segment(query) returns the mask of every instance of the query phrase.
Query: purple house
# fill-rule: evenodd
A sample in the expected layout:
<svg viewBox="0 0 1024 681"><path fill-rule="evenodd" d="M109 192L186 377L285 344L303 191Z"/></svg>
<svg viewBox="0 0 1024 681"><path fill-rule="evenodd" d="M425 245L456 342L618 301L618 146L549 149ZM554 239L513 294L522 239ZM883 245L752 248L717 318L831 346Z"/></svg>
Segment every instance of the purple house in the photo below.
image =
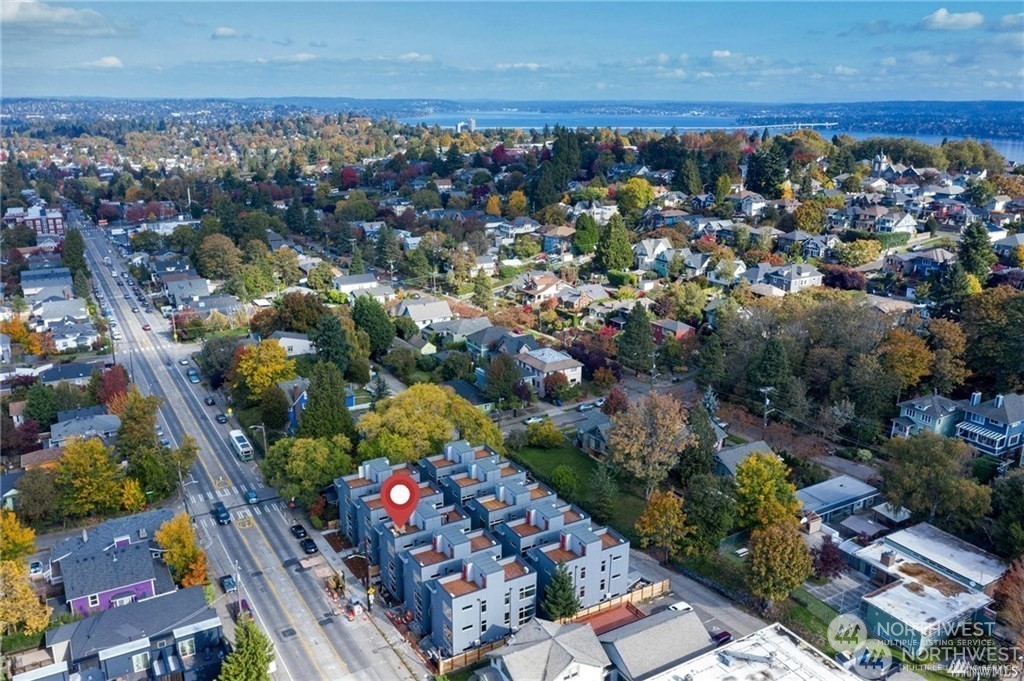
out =
<svg viewBox="0 0 1024 681"><path fill-rule="evenodd" d="M169 589L161 589L162 586L168 586L159 571L167 572L166 568L156 561L148 545L142 543L130 544L120 545L105 551L82 552L63 562L65 597L72 612L85 616L145 599L174 588L172 582ZM168 574L166 582L171 582Z"/></svg>

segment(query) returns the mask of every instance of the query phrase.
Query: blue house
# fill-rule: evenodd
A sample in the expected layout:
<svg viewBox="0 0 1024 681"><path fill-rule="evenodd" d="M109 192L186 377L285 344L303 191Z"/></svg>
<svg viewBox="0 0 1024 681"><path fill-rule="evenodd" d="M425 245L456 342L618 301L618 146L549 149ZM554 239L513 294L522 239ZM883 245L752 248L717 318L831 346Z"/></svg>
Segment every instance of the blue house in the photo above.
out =
<svg viewBox="0 0 1024 681"><path fill-rule="evenodd" d="M956 436L978 452L1001 458L1024 458L1024 394L996 395L991 401L981 402L981 393L975 392L964 406L964 419L956 426Z"/></svg>
<svg viewBox="0 0 1024 681"><path fill-rule="evenodd" d="M953 436L956 426L964 416L961 403L939 395L928 395L899 403L900 416L893 419L890 437L908 437L924 431L928 431L948 437Z"/></svg>

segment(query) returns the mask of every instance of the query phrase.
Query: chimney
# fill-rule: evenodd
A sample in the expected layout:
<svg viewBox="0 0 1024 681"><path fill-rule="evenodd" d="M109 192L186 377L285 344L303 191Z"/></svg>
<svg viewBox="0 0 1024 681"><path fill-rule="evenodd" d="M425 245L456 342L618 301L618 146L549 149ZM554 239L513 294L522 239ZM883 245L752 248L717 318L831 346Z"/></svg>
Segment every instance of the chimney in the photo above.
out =
<svg viewBox="0 0 1024 681"><path fill-rule="evenodd" d="M979 406L981 399L981 392L975 392L971 394L970 401L970 406Z"/></svg>
<svg viewBox="0 0 1024 681"><path fill-rule="evenodd" d="M1001 408L1003 405L1004 396L1000 394L996 394L994 401L994 408Z"/></svg>
<svg viewBox="0 0 1024 681"><path fill-rule="evenodd" d="M883 566L888 567L892 567L895 563L896 559L896 555L894 551L886 551L881 554L881 562Z"/></svg>

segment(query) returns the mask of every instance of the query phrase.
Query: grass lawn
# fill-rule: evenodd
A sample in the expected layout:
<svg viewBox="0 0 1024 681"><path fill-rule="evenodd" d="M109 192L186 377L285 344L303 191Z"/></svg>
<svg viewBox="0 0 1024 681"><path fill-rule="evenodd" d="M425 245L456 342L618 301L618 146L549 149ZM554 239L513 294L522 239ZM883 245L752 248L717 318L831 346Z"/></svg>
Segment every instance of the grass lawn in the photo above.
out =
<svg viewBox="0 0 1024 681"><path fill-rule="evenodd" d="M527 468L540 480L548 481L557 466L566 465L573 470L579 483L580 496L585 499L591 478L598 467L598 462L567 441L560 446L552 449L540 449L528 447L515 454L514 458ZM641 496L630 490L620 482L622 492L614 509L612 519L609 525L632 541L635 537L633 528L645 505L645 501Z"/></svg>

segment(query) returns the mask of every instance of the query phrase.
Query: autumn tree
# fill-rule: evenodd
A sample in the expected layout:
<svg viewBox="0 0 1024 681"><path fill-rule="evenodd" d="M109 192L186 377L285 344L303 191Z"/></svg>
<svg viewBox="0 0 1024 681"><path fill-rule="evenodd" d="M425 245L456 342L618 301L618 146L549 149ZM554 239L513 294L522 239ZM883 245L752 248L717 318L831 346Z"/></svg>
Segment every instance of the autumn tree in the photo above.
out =
<svg viewBox="0 0 1024 681"><path fill-rule="evenodd" d="M637 372L651 370L653 362L654 345L651 329L651 318L645 307L637 301L628 314L622 331L618 338L618 357L623 366L633 369Z"/></svg>
<svg viewBox="0 0 1024 681"><path fill-rule="evenodd" d="M634 527L642 547L652 546L661 550L663 554L663 561L667 561L679 551L683 541L690 530L686 523L686 517L683 507L683 500L672 491L659 491L655 490L649 496L646 507Z"/></svg>
<svg viewBox="0 0 1024 681"><path fill-rule="evenodd" d="M110 451L98 437L85 440L75 438L68 443L56 469L54 483L61 497L63 510L69 516L78 517L111 512L118 507L120 498L117 466Z"/></svg>
<svg viewBox="0 0 1024 681"><path fill-rule="evenodd" d="M824 204L821 201L811 200L803 203L795 210L794 217L797 229L802 230L811 234L820 234L824 228L827 216Z"/></svg>
<svg viewBox="0 0 1024 681"><path fill-rule="evenodd" d="M526 214L528 208L526 196L521 190L514 190L509 195L505 212L507 217L512 218L519 217Z"/></svg>
<svg viewBox="0 0 1024 681"><path fill-rule="evenodd" d="M329 291L333 290L334 284L334 271L329 264L325 262L321 262L312 269L307 276L307 286L321 295L326 295Z"/></svg>
<svg viewBox="0 0 1024 681"><path fill-rule="evenodd" d="M270 681L270 666L275 657L274 648L268 636L262 631L251 617L242 617L236 625L234 650L224 658L218 677L219 681Z"/></svg>
<svg viewBox="0 0 1024 681"><path fill-rule="evenodd" d="M369 334L370 341L371 355L377 357L383 357L387 352L395 336L395 327L383 306L375 299L369 296L360 296L356 299L353 309L352 316L356 325Z"/></svg>
<svg viewBox="0 0 1024 681"><path fill-rule="evenodd" d="M928 371L931 386L940 394L947 395L964 383L969 374L966 367L965 356L967 347L966 336L958 323L944 318L932 318L927 321L927 341L931 354L932 364Z"/></svg>
<svg viewBox="0 0 1024 681"><path fill-rule="evenodd" d="M881 246L880 242L873 240L862 239L847 243L838 243L834 249L835 257L840 264L852 267L857 267L873 261L879 258L881 254Z"/></svg>
<svg viewBox="0 0 1024 681"><path fill-rule="evenodd" d="M634 259L628 233L621 217L614 214L601 232L596 248L595 262L599 268L605 271L622 271L630 269Z"/></svg>
<svg viewBox="0 0 1024 681"><path fill-rule="evenodd" d="M895 328L890 330L879 349L882 366L889 372L899 377L901 389L907 391L913 389L929 371L934 360L934 356L923 338L903 328Z"/></svg>
<svg viewBox="0 0 1024 681"><path fill-rule="evenodd" d="M29 470L15 483L19 494L17 513L19 517L30 523L38 523L54 518L60 506L60 497L54 479L54 473L44 468L34 468Z"/></svg>
<svg viewBox="0 0 1024 681"><path fill-rule="evenodd" d="M545 591L545 596L540 606L551 621L574 617L580 609L581 605L573 580L564 563L559 563Z"/></svg>
<svg viewBox="0 0 1024 681"><path fill-rule="evenodd" d="M487 199L485 208L485 212L490 215L500 217L502 213L501 198L496 194L490 194Z"/></svg>
<svg viewBox="0 0 1024 681"><path fill-rule="evenodd" d="M621 212L629 224L635 224L643 211L654 199L654 190L646 179L638 177L632 177L617 189L616 200Z"/></svg>
<svg viewBox="0 0 1024 681"><path fill-rule="evenodd" d="M833 579L845 573L848 567L844 554L837 544L833 541L831 535L825 535L818 547L811 549L813 564L813 571L816 577L827 579Z"/></svg>
<svg viewBox="0 0 1024 681"><path fill-rule="evenodd" d="M789 481L789 469L776 455L766 452L753 452L736 467L736 520L741 527L760 528L775 524L796 524L801 505L795 494L795 487Z"/></svg>
<svg viewBox="0 0 1024 681"><path fill-rule="evenodd" d="M0 561L19 561L35 552L35 530L21 525L14 512L6 509L0 509L0 536L4 539L0 544Z"/></svg>
<svg viewBox="0 0 1024 681"><path fill-rule="evenodd" d="M0 562L0 593L4 594L0 601L0 633L10 634L20 630L27 634L37 634L45 630L49 624L52 609L41 600L32 587L27 564L22 561L4 560Z"/></svg>
<svg viewBox="0 0 1024 681"><path fill-rule="evenodd" d="M1017 651L1024 649L1024 557L1019 557L1012 563L1000 582L997 593L1000 606L998 612L1012 634L1011 641Z"/></svg>
<svg viewBox="0 0 1024 681"><path fill-rule="evenodd" d="M307 390L307 401L300 420L299 433L303 438L329 438L340 434L353 441L356 434L354 422L345 404L346 396L344 378L334 363L320 361L315 365L311 373L309 386Z"/></svg>
<svg viewBox="0 0 1024 681"><path fill-rule="evenodd" d="M358 446L359 460L387 456L393 463L417 461L424 456L440 452L444 443L449 442L457 430L462 438L474 443L485 444L502 451L502 433L489 418L449 388L430 384L417 384L394 397L378 404L373 411L363 415L357 425L363 439Z"/></svg>
<svg viewBox="0 0 1024 681"><path fill-rule="evenodd" d="M971 456L968 446L963 441L944 437L926 430L909 438L891 439L887 446L890 457L884 478L883 491L891 506L905 508L915 515L926 518L930 522L937 518L972 523L989 512L991 501L991 488L973 481L969 472Z"/></svg>
<svg viewBox="0 0 1024 681"><path fill-rule="evenodd" d="M354 466L351 456L352 446L347 437L339 434L328 438L284 438L271 446L264 465L269 483L277 488L281 497L294 500L305 508L309 507L323 488L329 485L337 477L351 473Z"/></svg>
<svg viewBox="0 0 1024 681"><path fill-rule="evenodd" d="M649 499L656 487L663 482L682 451L691 443L692 437L687 428L688 415L684 406L672 396L651 392L639 403L612 417L612 425L609 435L609 459L616 466L641 482L645 490L645 498Z"/></svg>
<svg viewBox="0 0 1024 681"><path fill-rule="evenodd" d="M605 397L605 401L601 407L601 411L610 417L627 410L630 404L629 399L625 392L621 386L614 386Z"/></svg>
<svg viewBox="0 0 1024 681"><path fill-rule="evenodd" d="M155 534L155 539L159 547L164 551L163 558L176 582L183 587L193 586L206 583L206 556L198 544L196 535L190 519L186 513L180 513L162 524Z"/></svg>
<svg viewBox="0 0 1024 681"><path fill-rule="evenodd" d="M988 381L998 391L1020 391L1024 386L1024 333L1019 332L1024 326L1024 291L1019 291L1007 286L997 286L970 297L970 305L964 305L961 317L961 324L967 340L967 363L972 372Z"/></svg>
<svg viewBox="0 0 1024 681"><path fill-rule="evenodd" d="M102 373L96 396L97 400L104 405L108 405L115 396L124 394L128 392L129 378L126 371L122 365L116 364Z"/></svg>
<svg viewBox="0 0 1024 681"><path fill-rule="evenodd" d="M197 270L201 276L212 279L221 280L227 280L239 273L242 263L242 253L229 237L222 234L212 234L203 239L195 254Z"/></svg>
<svg viewBox="0 0 1024 681"><path fill-rule="evenodd" d="M286 349L275 340L265 339L258 344L242 347L236 355L233 371L235 378L235 388L243 390L249 396L260 396L264 390L280 381L293 379L295 375L295 361L287 358Z"/></svg>
<svg viewBox="0 0 1024 681"><path fill-rule="evenodd" d="M753 595L771 604L784 600L794 589L802 584L812 572L812 560L811 555L795 523L777 523L760 527L751 533L747 558L748 571L747 576L748 587Z"/></svg>
<svg viewBox="0 0 1024 681"><path fill-rule="evenodd" d="M137 479L129 477L121 478L120 501L120 507L130 513L137 513L145 507L146 503L146 496L141 485Z"/></svg>

